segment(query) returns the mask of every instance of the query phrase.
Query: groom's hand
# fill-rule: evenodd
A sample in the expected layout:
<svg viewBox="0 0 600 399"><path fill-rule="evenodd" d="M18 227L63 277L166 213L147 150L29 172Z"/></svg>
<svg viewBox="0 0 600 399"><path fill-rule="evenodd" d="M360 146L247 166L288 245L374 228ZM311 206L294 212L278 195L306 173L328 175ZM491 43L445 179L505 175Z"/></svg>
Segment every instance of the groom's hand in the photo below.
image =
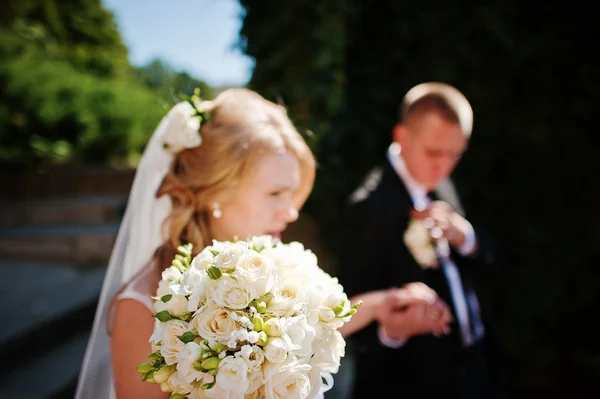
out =
<svg viewBox="0 0 600 399"><path fill-rule="evenodd" d="M435 237L435 231L440 232L443 237L447 239L449 244L456 248L460 248L465 243L467 231L472 228L467 220L453 210L449 204L443 201L433 201L427 209L420 211L412 209L411 214L413 218L425 220L428 227Z"/></svg>
<svg viewBox="0 0 600 399"><path fill-rule="evenodd" d="M404 340L414 335L431 334L438 336L449 333L449 323L453 320L448 305L438 297L434 290L422 283L410 283L401 288L392 288L386 293L386 297L379 309L377 319L387 336L395 340Z"/></svg>

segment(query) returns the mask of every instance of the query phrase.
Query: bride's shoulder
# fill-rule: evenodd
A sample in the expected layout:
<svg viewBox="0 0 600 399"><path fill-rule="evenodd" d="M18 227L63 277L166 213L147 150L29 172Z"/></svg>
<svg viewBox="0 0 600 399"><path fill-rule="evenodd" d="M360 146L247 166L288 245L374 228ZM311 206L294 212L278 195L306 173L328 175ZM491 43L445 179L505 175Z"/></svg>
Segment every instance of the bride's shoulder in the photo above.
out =
<svg viewBox="0 0 600 399"><path fill-rule="evenodd" d="M153 312L153 301L152 296L155 295L157 282L156 273L154 267L147 267L134 277L131 281L127 283L115 299L117 301L121 301L125 299L131 299L141 303L146 306L149 310Z"/></svg>

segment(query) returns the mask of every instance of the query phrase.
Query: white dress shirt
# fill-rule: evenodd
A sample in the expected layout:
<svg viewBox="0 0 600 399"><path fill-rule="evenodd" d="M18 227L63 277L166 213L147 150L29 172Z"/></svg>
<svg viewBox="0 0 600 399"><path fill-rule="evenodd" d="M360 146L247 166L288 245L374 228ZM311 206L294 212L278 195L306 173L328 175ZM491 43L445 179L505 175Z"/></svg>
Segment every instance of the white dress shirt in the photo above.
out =
<svg viewBox="0 0 600 399"><path fill-rule="evenodd" d="M435 247L450 288L452 298L456 312L456 318L461 330L461 334L464 346L468 346L473 342L473 338L469 322L469 313L465 293L463 289L460 273L456 265L449 257L450 252L447 241L443 240ZM401 156L401 149L399 144L393 143L388 150L388 159L391 165L399 177L403 182L411 198L415 209L420 210L426 209L432 201L427 194L427 189L410 175L405 163ZM471 254L475 248L476 240L474 230L471 224L468 222L468 229L465 233L465 241L461 247L455 249L464 256ZM396 340L392 339L386 335L382 327L379 327L379 338L384 345L395 348L402 346L407 340Z"/></svg>

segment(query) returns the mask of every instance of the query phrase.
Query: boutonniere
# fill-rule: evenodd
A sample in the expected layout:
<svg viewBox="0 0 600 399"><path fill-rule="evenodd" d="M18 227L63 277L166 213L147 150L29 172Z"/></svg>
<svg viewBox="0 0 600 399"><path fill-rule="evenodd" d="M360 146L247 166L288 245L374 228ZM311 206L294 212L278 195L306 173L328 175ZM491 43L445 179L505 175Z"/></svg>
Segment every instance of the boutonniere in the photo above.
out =
<svg viewBox="0 0 600 399"><path fill-rule="evenodd" d="M408 226L404 234L404 242L412 256L423 269L438 268L439 264L433 239L429 230L426 225L425 221L420 219L411 218L409 221Z"/></svg>

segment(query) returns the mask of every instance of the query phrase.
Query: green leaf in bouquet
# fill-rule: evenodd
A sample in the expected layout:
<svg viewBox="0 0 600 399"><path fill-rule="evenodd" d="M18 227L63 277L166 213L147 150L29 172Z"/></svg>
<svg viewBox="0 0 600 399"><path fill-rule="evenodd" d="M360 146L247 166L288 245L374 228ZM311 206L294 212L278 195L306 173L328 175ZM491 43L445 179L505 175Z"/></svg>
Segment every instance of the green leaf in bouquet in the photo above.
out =
<svg viewBox="0 0 600 399"><path fill-rule="evenodd" d="M169 399L186 399L186 395L180 394L174 394L170 396Z"/></svg>
<svg viewBox="0 0 600 399"><path fill-rule="evenodd" d="M203 389L207 390L213 388L215 386L215 382L214 381L211 383L206 383L201 385L201 389Z"/></svg>
<svg viewBox="0 0 600 399"><path fill-rule="evenodd" d="M152 316L156 318L160 321L163 322L165 322L173 319L176 318L167 311L168 310L163 310L163 311L157 313Z"/></svg>
<svg viewBox="0 0 600 399"><path fill-rule="evenodd" d="M153 361L163 361L164 359L162 355L159 350L149 355L149 358Z"/></svg>
<svg viewBox="0 0 600 399"><path fill-rule="evenodd" d="M193 341L194 339L198 337L199 336L190 331L187 332L179 336L178 337L179 340L186 344Z"/></svg>
<svg viewBox="0 0 600 399"><path fill-rule="evenodd" d="M211 369L205 372L208 374L212 376L216 376L218 370L215 368L216 369Z"/></svg>
<svg viewBox="0 0 600 399"><path fill-rule="evenodd" d="M207 269L206 270L208 275L212 280L216 280L220 278L222 275L221 270L214 266L212 266Z"/></svg>
<svg viewBox="0 0 600 399"><path fill-rule="evenodd" d="M172 294L166 294L164 295L159 297L157 296L152 296L152 299L155 300L159 300L165 303L169 301L172 297Z"/></svg>
<svg viewBox="0 0 600 399"><path fill-rule="evenodd" d="M212 255L216 257L217 256L221 253L213 249L208 250L210 251Z"/></svg>

